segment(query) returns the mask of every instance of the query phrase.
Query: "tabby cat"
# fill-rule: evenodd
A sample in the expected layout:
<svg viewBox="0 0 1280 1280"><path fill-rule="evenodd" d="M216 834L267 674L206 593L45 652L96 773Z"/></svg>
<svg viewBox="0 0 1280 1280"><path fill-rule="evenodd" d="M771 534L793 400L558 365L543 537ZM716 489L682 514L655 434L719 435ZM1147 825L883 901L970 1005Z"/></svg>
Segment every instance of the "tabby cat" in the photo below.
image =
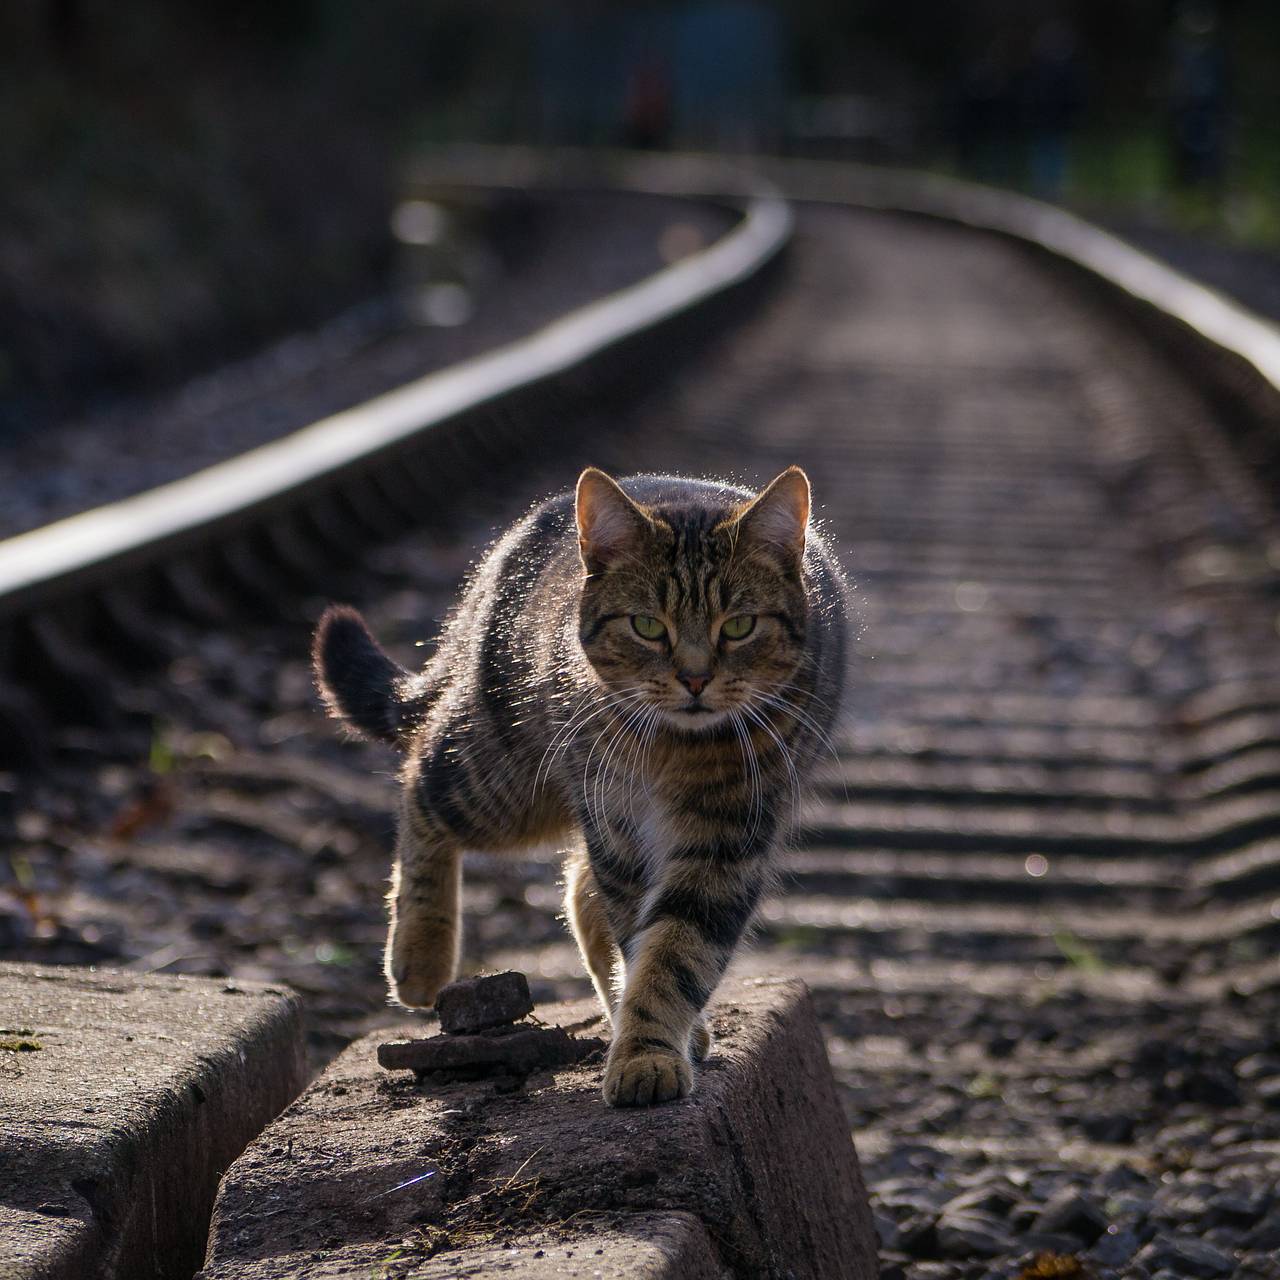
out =
<svg viewBox="0 0 1280 1280"><path fill-rule="evenodd" d="M385 969L396 1001L426 1008L455 976L459 941L460 862L465 848L494 851L563 840L567 845L566 911L593 982L615 1028L604 1076L604 1098L612 1105L645 1105L682 1097L692 1089L692 1067L711 1047L703 1012L770 878L772 856L793 823L802 777L828 741L841 691L846 643L846 588L835 558L809 523L810 485L800 468L790 467L757 496L724 483L644 475L618 482L594 467L583 472L576 489L537 506L492 547L477 570L424 670L412 675L388 659L354 610L333 606L321 620L313 646L318 685L331 712L360 733L400 745L406 757Z"/></svg>

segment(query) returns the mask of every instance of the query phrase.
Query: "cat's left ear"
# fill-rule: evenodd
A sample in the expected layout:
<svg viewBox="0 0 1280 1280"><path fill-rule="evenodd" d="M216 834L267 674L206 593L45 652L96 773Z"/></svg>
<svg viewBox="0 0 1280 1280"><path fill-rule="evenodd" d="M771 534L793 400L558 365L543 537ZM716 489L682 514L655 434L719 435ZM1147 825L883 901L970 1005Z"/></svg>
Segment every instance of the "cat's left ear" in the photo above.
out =
<svg viewBox="0 0 1280 1280"><path fill-rule="evenodd" d="M581 559L588 572L592 573L635 554L651 528L650 520L611 477L597 468L589 467L580 476L576 492L576 513Z"/></svg>
<svg viewBox="0 0 1280 1280"><path fill-rule="evenodd" d="M803 554L811 502L809 481L804 471L793 465L773 480L739 515L736 522L741 537L776 547L798 562Z"/></svg>

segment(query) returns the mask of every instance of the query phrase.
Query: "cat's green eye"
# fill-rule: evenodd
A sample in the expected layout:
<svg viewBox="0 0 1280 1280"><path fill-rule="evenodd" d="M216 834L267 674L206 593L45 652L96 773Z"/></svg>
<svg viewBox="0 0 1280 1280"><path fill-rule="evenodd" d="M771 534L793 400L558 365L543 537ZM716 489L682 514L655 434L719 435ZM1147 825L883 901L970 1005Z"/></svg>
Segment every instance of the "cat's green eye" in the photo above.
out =
<svg viewBox="0 0 1280 1280"><path fill-rule="evenodd" d="M631 619L632 626L638 635L647 640L657 640L664 639L667 634L666 628L663 622L656 618L648 615L634 615Z"/></svg>
<svg viewBox="0 0 1280 1280"><path fill-rule="evenodd" d="M756 619L754 615L736 615L725 620L721 627L721 635L730 640L741 640L750 635L756 625Z"/></svg>

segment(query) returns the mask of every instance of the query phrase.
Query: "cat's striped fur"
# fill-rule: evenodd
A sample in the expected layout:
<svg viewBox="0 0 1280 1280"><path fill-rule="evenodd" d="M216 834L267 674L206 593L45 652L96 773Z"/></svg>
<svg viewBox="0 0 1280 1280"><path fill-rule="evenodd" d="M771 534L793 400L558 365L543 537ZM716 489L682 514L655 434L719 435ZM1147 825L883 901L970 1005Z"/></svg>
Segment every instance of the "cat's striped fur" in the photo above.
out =
<svg viewBox="0 0 1280 1280"><path fill-rule="evenodd" d="M809 484L793 467L759 495L720 483L647 475L617 483L593 468L583 473L576 491L542 503L498 541L478 567L425 670L410 676L383 655L354 611L332 608L321 622L314 648L319 685L330 708L360 732L398 742L407 752L386 967L393 993L403 1004L426 1007L456 974L461 860L464 849L501 850L555 840L567 844L566 910L594 984L615 1025L603 1091L610 1104L644 1104L684 1096L692 1086L691 1062L710 1047L702 1013L770 878L772 858L793 819L803 775L827 743L841 692L846 646L846 590L835 558L809 523Z"/></svg>

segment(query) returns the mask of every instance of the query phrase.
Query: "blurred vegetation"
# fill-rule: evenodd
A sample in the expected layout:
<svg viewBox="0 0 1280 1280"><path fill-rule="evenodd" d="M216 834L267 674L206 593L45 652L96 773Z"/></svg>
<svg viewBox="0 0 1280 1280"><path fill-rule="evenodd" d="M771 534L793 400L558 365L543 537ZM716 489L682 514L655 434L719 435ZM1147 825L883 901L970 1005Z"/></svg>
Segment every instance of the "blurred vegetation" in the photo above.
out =
<svg viewBox="0 0 1280 1280"><path fill-rule="evenodd" d="M383 288L391 257L387 226L398 149L424 141L466 140L726 146L927 165L1036 191L1083 207L1266 244L1280 242L1280 7L1271 0L740 0L559 1L383 0L360 6L341 0L9 0L0 12L0 422L35 423L97 395L163 382L252 350L283 331L319 321ZM1222 74L1207 107L1179 106L1178 67L1190 49ZM1178 140L1190 127L1211 139L1195 164Z"/></svg>
<svg viewBox="0 0 1280 1280"><path fill-rule="evenodd" d="M1078 101L1063 131L1064 155L1059 184L1042 193L1097 212L1272 246L1280 245L1280 7L1268 0L971 0L961 6L925 0L860 0L834 29L827 0L794 0L796 80L818 94L870 92L900 109L900 153L918 163L1035 191L1034 119L1015 79L1033 66L1037 47L1052 26L1068 37L1078 79ZM1189 174L1179 144L1196 106L1186 103L1187 60L1197 57L1221 76L1201 128L1217 129L1215 171ZM985 155L966 148L960 120L967 83L980 75L993 82L1002 118L987 135Z"/></svg>
<svg viewBox="0 0 1280 1280"><path fill-rule="evenodd" d="M623 4L496 2L486 6L438 0L433 11L447 24L456 50L451 91L417 116L417 138L594 143L629 141L629 104L640 69L657 70L669 96L669 127L657 144L756 148L932 167L1028 190L1097 211L1265 244L1280 244L1280 10L1274 0L858 0L696 0ZM727 134L711 125L714 104L691 89L712 75L731 82L734 55L755 96L742 130ZM777 66L764 68L732 45L749 27L753 11L777 16ZM1072 83L1054 84L1055 56ZM1198 160L1187 155L1189 142L1202 149ZM783 90L771 104L775 78Z"/></svg>
<svg viewBox="0 0 1280 1280"><path fill-rule="evenodd" d="M422 94L426 69L406 51L405 32L424 26L419 5L379 0L374 21L362 6L299 0L252 4L244 0L18 0L0 7L0 205L0 424L32 425L95 394L171 379L253 349L283 330L326 318L376 289L390 258L387 223L398 122Z"/></svg>

